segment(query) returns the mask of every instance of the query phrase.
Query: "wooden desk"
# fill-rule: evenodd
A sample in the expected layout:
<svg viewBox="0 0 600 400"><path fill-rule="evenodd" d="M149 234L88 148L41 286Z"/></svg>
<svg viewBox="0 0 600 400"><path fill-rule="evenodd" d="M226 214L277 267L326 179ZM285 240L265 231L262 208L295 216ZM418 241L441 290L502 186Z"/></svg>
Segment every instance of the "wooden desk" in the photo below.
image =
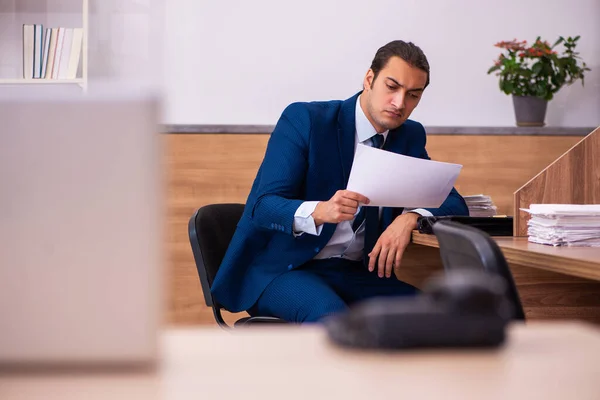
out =
<svg viewBox="0 0 600 400"><path fill-rule="evenodd" d="M346 400L380 398L449 399L542 399L546 400L561 399L596 400L600 391L600 331L590 326L579 324L537 324L511 326L506 344L501 349L460 351L456 350L377 353L342 350L329 343L324 331L317 327L279 327L242 329L232 334L210 327L167 331L162 338L163 352L162 362L156 373L138 374L116 373L106 374L0 375L0 399L5 400L68 400L75 399L98 400L111 399L143 400L252 399L317 399L338 398Z"/></svg>
<svg viewBox="0 0 600 400"><path fill-rule="evenodd" d="M568 275L600 281L600 248L555 247L532 243L528 242L527 237L494 237L495 240L509 263L561 273ZM412 235L413 243L428 246L440 248L435 235L422 234L416 231Z"/></svg>
<svg viewBox="0 0 600 400"><path fill-rule="evenodd" d="M506 258L512 273L528 320L565 319L578 319L600 324L600 248L557 248L527 242L527 238L497 237L495 239ZM413 235L413 246L420 248L421 254L428 254L427 249L434 251L439 255L437 238L433 235L421 234L415 231ZM414 258L411 262L411 270L418 261ZM436 271L428 267L429 274Z"/></svg>

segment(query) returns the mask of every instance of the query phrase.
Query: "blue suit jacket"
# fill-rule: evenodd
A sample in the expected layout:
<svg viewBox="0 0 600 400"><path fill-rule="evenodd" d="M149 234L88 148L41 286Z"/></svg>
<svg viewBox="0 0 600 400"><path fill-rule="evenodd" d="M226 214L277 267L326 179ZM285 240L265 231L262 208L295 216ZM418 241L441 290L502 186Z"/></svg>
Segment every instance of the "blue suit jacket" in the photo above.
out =
<svg viewBox="0 0 600 400"><path fill-rule="evenodd" d="M212 292L217 301L229 311L236 312L247 310L254 304L266 286L277 276L309 261L327 244L334 232L336 224L325 224L319 236L305 234L295 237L292 231L295 211L305 201L324 201L330 199L338 189L346 189L355 149L355 108L359 93L347 100L290 104L284 111L270 137L264 159L259 169L247 200L244 212L212 286ZM394 130L390 130L383 149L404 155L429 159L425 148L426 134L421 124L408 119L403 125ZM453 188L445 202L438 209L427 209L434 215L468 215L468 209L461 195ZM381 218L379 235L402 212L401 208L383 208Z"/></svg>

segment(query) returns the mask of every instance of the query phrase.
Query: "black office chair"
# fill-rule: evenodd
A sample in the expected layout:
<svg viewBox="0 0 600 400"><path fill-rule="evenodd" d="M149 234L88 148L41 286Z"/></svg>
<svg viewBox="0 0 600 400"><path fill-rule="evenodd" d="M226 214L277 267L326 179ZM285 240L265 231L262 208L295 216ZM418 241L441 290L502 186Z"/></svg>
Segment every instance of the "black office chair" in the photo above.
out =
<svg viewBox="0 0 600 400"><path fill-rule="evenodd" d="M493 274L500 275L505 281L507 285L507 294L514 308L513 315L514 320L525 320L525 315L512 274L502 252L495 241L486 233L479 229L456 222L444 221L438 221L433 226L433 231L437 238L439 243L442 262L446 270L461 268L481 269Z"/></svg>
<svg viewBox="0 0 600 400"><path fill-rule="evenodd" d="M188 226L188 233L206 304L212 308L215 319L219 326L226 328L231 328L224 320L221 313L222 306L212 297L211 287L220 265L235 231L237 224L240 219L244 209L244 204L213 204L199 208L190 218ZM279 318L255 316L257 317L245 317L235 321L234 326L238 326L262 323L285 323Z"/></svg>

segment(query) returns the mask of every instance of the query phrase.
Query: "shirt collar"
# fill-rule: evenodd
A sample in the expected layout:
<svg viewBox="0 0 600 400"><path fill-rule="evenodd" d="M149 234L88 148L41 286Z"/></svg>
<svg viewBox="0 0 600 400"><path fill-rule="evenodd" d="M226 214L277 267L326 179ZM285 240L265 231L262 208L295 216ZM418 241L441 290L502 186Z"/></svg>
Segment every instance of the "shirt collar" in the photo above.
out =
<svg viewBox="0 0 600 400"><path fill-rule="evenodd" d="M358 142L362 143L363 142L369 139L377 133L376 129L372 125L366 116L362 109L360 105L360 100L362 95L359 95L356 102L355 117L355 121L356 131ZM385 130L387 131L382 132L385 141L390 130Z"/></svg>

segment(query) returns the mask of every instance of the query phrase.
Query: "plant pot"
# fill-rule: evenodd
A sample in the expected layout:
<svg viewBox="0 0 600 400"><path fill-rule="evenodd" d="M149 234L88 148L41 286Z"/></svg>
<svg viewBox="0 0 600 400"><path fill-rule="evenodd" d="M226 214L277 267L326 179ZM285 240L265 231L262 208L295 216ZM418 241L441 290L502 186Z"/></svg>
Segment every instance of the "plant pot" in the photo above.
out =
<svg viewBox="0 0 600 400"><path fill-rule="evenodd" d="M530 96L518 96L512 95L517 127L518 126L529 127L537 127L545 125L545 118L547 106L547 100L538 97Z"/></svg>

